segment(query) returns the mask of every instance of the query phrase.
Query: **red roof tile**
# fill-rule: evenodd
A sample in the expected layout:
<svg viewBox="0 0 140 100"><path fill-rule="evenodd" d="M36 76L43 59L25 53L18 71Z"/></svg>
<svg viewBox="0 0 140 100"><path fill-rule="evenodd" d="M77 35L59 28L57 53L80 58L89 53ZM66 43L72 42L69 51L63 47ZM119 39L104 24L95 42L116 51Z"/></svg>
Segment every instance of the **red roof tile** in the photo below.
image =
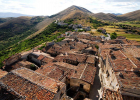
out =
<svg viewBox="0 0 140 100"><path fill-rule="evenodd" d="M6 71L2 71L0 68L0 78L1 78L7 74L7 72Z"/></svg>
<svg viewBox="0 0 140 100"><path fill-rule="evenodd" d="M37 98L39 100L52 100L57 92L58 87L57 83L58 84L60 85L60 89L61 87L62 89L65 84L59 81L56 81L48 77L42 75L38 73L37 73L25 68L22 68L15 70L7 74L7 75L0 79L0 86L3 88L13 90L10 92L13 92L19 94L21 96L25 96L27 100L31 99L33 100L33 99ZM3 87L6 86L7 86L7 88Z"/></svg>

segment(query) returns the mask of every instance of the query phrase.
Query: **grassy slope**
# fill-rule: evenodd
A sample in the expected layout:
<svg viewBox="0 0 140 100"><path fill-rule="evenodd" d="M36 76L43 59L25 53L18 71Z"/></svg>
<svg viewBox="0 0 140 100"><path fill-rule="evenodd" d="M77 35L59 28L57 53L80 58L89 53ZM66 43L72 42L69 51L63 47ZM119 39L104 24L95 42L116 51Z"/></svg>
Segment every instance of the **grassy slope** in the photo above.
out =
<svg viewBox="0 0 140 100"><path fill-rule="evenodd" d="M0 25L0 50L6 49L8 47L20 41L28 36L33 33L37 31L37 30L34 26L38 23L44 19L40 17L32 17L34 18L28 17L20 17L18 18L14 18L9 21L6 22Z"/></svg>
<svg viewBox="0 0 140 100"><path fill-rule="evenodd" d="M123 17L126 17L131 20L140 20L140 10L138 10L136 11L130 12L119 16Z"/></svg>

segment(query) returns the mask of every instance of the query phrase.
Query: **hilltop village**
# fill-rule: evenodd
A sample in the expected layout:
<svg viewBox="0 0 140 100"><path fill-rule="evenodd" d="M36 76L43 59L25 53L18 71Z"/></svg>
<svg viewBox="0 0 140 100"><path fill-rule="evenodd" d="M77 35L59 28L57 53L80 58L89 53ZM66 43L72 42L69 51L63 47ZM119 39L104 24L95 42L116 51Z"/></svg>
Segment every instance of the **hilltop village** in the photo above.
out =
<svg viewBox="0 0 140 100"><path fill-rule="evenodd" d="M0 99L3 100L140 100L140 44L135 41L128 40L124 37L117 37L117 39L111 40L106 40L99 36L93 36L89 33L83 32L70 32L70 30L66 36L65 34L65 39L60 42L47 42L45 48L38 50L34 49L29 51L14 55L10 57L3 62L5 64L0 72Z"/></svg>

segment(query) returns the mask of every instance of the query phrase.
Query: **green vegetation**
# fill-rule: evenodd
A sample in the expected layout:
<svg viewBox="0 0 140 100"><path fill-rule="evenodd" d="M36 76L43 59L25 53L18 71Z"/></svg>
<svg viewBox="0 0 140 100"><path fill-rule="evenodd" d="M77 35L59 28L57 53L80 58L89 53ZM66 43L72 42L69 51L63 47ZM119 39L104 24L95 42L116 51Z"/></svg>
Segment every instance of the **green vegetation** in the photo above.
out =
<svg viewBox="0 0 140 100"><path fill-rule="evenodd" d="M36 70L36 66L33 64L31 64L30 67L30 69L35 70Z"/></svg>
<svg viewBox="0 0 140 100"><path fill-rule="evenodd" d="M53 22L53 23L48 26L44 31L34 37L30 39L28 39L19 43L17 43L14 45L8 48L1 51L0 52L0 68L3 66L2 61L10 56L15 54L16 53L20 53L22 51L27 50L25 51L30 50L39 45L45 42L50 41L57 39L57 35L58 36L66 31L70 31L73 29L70 29L67 27L66 26L64 27L59 26ZM65 38L61 38L56 41L60 41ZM55 32L56 31L60 33L53 34L51 34Z"/></svg>
<svg viewBox="0 0 140 100"><path fill-rule="evenodd" d="M47 46L43 45L39 48L37 49L41 50Z"/></svg>
<svg viewBox="0 0 140 100"><path fill-rule="evenodd" d="M130 40L133 40L140 41L140 35L136 34L128 33L126 33L127 29L122 29L117 26L116 25L114 29L114 26L103 26L105 27L101 27L107 30L105 31L108 33L113 33L113 32L117 33L117 36L123 36ZM111 27L112 27L112 28L111 29Z"/></svg>
<svg viewBox="0 0 140 100"><path fill-rule="evenodd" d="M81 29L79 29L78 32L82 32L87 30Z"/></svg>
<svg viewBox="0 0 140 100"><path fill-rule="evenodd" d="M90 23L92 23L94 28L97 29L99 27L106 25L108 25L108 23L102 22L96 19L90 18Z"/></svg>
<svg viewBox="0 0 140 100"><path fill-rule="evenodd" d="M68 23L68 25L73 24L74 20L75 19L67 19L63 22Z"/></svg>
<svg viewBox="0 0 140 100"><path fill-rule="evenodd" d="M63 40L64 39L66 38L64 37L60 38L58 38L56 42L59 42Z"/></svg>
<svg viewBox="0 0 140 100"><path fill-rule="evenodd" d="M111 34L111 39L116 39L117 37L117 32L116 34L115 32Z"/></svg>
<svg viewBox="0 0 140 100"><path fill-rule="evenodd" d="M0 50L3 50L12 45L17 43L25 38L30 35L37 31L38 30L34 28L36 24L42 21L44 19L41 17L34 17L30 19L24 18L26 19L22 18L24 19L21 18L13 19L8 22L8 24L6 23L0 27Z"/></svg>
<svg viewBox="0 0 140 100"><path fill-rule="evenodd" d="M129 25L133 27L133 26L138 27L140 27L140 21L126 21L124 22L118 22L117 24Z"/></svg>
<svg viewBox="0 0 140 100"><path fill-rule="evenodd" d="M99 46L97 45L94 46L96 47L94 48L99 49Z"/></svg>
<svg viewBox="0 0 140 100"><path fill-rule="evenodd" d="M119 36L123 36L127 38L128 39L133 40L140 41L140 35L134 34L116 34Z"/></svg>

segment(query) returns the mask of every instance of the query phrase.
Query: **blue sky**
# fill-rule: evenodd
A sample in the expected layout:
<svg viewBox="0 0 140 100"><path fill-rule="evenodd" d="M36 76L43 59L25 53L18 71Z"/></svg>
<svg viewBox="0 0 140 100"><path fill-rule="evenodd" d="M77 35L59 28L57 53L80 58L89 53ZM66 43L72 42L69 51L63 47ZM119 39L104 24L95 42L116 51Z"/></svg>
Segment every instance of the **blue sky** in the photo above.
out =
<svg viewBox="0 0 140 100"><path fill-rule="evenodd" d="M33 15L50 15L55 14L73 5L75 5L83 7L89 10L94 13L102 12L107 13L125 13L137 10L140 10L140 0L0 0L0 12L10 12L26 14Z"/></svg>

